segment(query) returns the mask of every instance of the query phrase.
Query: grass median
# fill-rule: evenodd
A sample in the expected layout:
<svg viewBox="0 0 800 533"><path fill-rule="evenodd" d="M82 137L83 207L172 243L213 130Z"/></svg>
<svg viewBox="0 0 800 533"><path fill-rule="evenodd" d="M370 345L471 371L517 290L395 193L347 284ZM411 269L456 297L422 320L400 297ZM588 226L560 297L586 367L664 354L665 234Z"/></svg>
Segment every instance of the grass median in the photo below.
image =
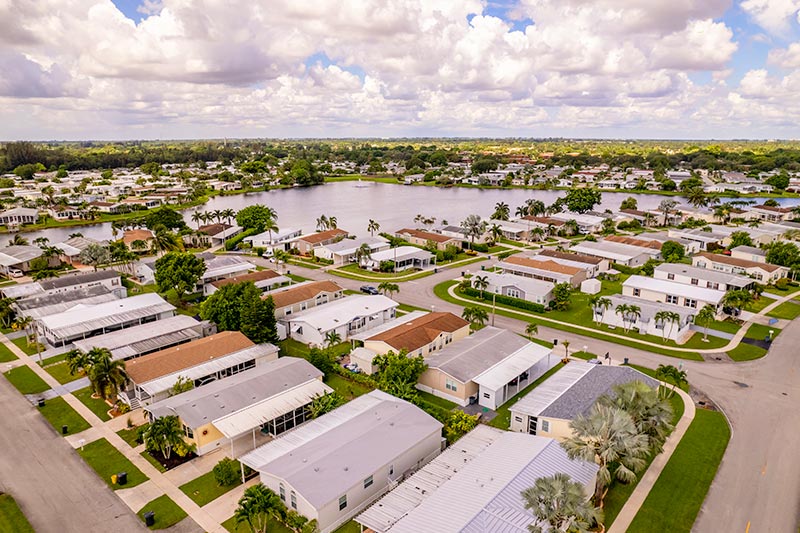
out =
<svg viewBox="0 0 800 533"><path fill-rule="evenodd" d="M226 486L219 485L216 480L213 471L210 471L189 482L182 485L178 488L183 492L199 506L201 507L207 504L233 489L241 484L241 480L239 477L235 484Z"/></svg>
<svg viewBox="0 0 800 533"><path fill-rule="evenodd" d="M23 394L38 394L50 389L46 382L39 377L31 368L23 365L15 368L4 373L4 375L9 382Z"/></svg>
<svg viewBox="0 0 800 533"><path fill-rule="evenodd" d="M147 476L143 473L126 457L105 439L105 437L77 449L78 453L97 474L114 490L134 487L148 480ZM111 478L116 473L127 472L127 483L122 485L113 484Z"/></svg>
<svg viewBox="0 0 800 533"><path fill-rule="evenodd" d="M8 494L0 493L0 533L35 533L35 531L12 496Z"/></svg>
<svg viewBox="0 0 800 533"><path fill-rule="evenodd" d="M631 533L648 533L653 531L690 532L719 466L730 438L730 429L723 414L719 412L702 409L697 409L695 417L635 517L627 531Z"/></svg>
<svg viewBox="0 0 800 533"><path fill-rule="evenodd" d="M89 429L90 425L80 414L61 397L56 397L46 401L44 406L38 408L40 412L54 428L59 434L70 435ZM62 433L62 426L67 426L67 433Z"/></svg>
<svg viewBox="0 0 800 533"><path fill-rule="evenodd" d="M138 511L137 515L144 521L144 513L149 512L154 512L154 524L148 528L154 530L165 529L174 525L186 518L187 513L173 501L170 497L165 494L149 502Z"/></svg>

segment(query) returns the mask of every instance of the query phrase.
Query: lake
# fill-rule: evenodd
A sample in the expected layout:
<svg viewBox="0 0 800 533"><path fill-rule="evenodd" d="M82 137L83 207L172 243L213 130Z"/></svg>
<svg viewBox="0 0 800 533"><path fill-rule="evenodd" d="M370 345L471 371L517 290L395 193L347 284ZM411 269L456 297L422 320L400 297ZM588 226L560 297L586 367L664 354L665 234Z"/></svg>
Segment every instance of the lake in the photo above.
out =
<svg viewBox="0 0 800 533"><path fill-rule="evenodd" d="M210 211L231 208L237 211L249 205L264 204L277 210L279 228L299 228L306 232L314 232L317 218L323 214L336 217L340 228L360 236L367 235L368 219L375 219L384 231L392 232L405 227L414 227L414 216L420 214L457 225L469 214L477 214L486 219L493 213L496 202L505 202L510 205L512 217L516 208L531 197L550 204L566 192L516 189L445 188L396 185L371 182L335 182L316 187L283 189L246 194L214 197L202 206L184 211L184 217L192 228L197 225L191 221L191 215L195 210ZM44 235L53 243L65 241L70 234L78 232L88 237L102 240L112 238L110 223L88 226L49 229L23 234L30 240ZM636 198L640 209L655 208L667 196L647 194L632 194L628 192L604 192L599 210L617 210L622 200L630 196ZM777 198L782 205L800 205L799 198Z"/></svg>

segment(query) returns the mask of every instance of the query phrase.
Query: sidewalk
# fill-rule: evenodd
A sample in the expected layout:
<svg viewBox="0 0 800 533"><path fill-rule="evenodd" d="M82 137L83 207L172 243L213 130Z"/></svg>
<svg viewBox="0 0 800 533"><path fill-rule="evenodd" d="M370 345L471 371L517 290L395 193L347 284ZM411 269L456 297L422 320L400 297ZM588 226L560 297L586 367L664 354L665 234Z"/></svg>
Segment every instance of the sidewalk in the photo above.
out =
<svg viewBox="0 0 800 533"><path fill-rule="evenodd" d="M683 415L676 425L675 429L666 440L663 451L653 461L638 483L634 490L610 527L606 532L611 533L625 533L678 445L695 416L695 406L690 396L685 392L676 388L675 391L680 395L684 402L685 410Z"/></svg>

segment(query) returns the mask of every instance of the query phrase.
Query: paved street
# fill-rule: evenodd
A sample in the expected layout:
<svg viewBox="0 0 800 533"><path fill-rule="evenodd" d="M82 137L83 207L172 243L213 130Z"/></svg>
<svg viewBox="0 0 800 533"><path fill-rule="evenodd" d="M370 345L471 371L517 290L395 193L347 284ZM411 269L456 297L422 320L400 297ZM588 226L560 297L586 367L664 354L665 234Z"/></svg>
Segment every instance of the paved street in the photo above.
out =
<svg viewBox="0 0 800 533"><path fill-rule="evenodd" d="M683 364L692 385L707 394L725 413L731 422L733 434L720 468L693 530L700 533L737 532L764 533L797 531L800 520L800 456L796 453L795 444L800 433L800 381L797 358L800 353L800 320L795 320L779 335L766 357L756 361L743 363L686 361L540 326L538 337L548 339L570 340L572 352L587 346L589 351L600 354L608 352L617 360L628 356L632 363L655 367L659 364ZM459 275L462 269L445 270L434 275L401 284L397 301L428 309L434 306L437 311L451 311L460 315L460 307L438 299L433 293L434 285ZM290 265L291 272L313 279L334 279L345 288L357 290L364 284L375 285L379 282L355 281L337 277L320 270L312 270ZM495 326L524 332L525 322L497 315ZM480 269L479 263L463 268L473 272ZM275 267L264 261L263 266Z"/></svg>
<svg viewBox="0 0 800 533"><path fill-rule="evenodd" d="M111 531L128 532L147 531L143 524L133 513L96 475L36 410L6 379L0 379L0 404L4 405L0 421L0 490L8 492L15 498L38 533L90 532L105 533Z"/></svg>

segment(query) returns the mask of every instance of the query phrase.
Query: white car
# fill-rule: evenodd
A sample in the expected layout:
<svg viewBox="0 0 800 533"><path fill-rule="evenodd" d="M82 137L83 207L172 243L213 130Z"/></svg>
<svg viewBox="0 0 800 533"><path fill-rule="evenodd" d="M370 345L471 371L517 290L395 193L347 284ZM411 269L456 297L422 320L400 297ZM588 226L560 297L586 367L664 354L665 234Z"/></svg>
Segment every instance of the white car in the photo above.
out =
<svg viewBox="0 0 800 533"><path fill-rule="evenodd" d="M19 278L23 276L24 275L22 271L18 269L10 268L8 271L9 275L13 278Z"/></svg>

